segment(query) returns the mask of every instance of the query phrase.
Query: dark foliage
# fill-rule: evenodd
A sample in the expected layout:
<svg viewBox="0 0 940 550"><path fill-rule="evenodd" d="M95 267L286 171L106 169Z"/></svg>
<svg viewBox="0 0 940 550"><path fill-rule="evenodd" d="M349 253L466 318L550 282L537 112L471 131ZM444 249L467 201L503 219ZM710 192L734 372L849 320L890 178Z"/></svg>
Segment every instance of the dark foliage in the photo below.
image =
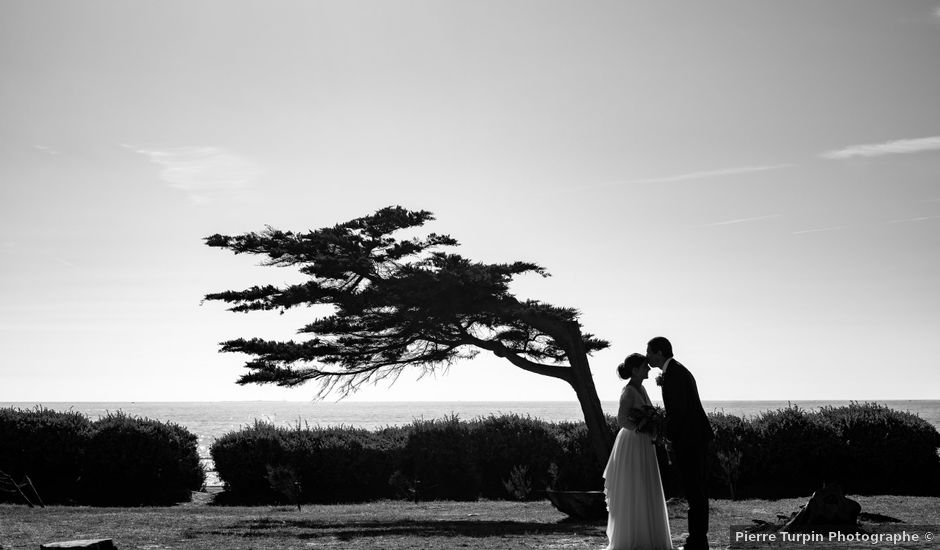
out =
<svg viewBox="0 0 940 550"><path fill-rule="evenodd" d="M299 474L302 501L316 503L357 502L392 497L392 491L387 482L392 473L392 467L395 461L390 455L394 449L383 435L359 429L330 428L315 432L318 437L301 437L302 431L295 431L294 443L291 448L291 463Z"/></svg>
<svg viewBox="0 0 940 550"><path fill-rule="evenodd" d="M222 351L243 353L256 357L245 365L249 371L238 383L273 383L289 387L312 380L322 381L324 392L334 388L347 394L367 382L394 376L409 365L429 369L475 355L481 348L543 373L567 379L567 369L538 364L567 362L570 343L557 341L565 323L575 323L580 313L573 309L557 307L535 301L519 302L508 289L513 277L526 274L548 275L543 268L533 263L489 264L478 263L438 249L456 246L458 241L446 235L431 234L423 238L397 240L394 232L419 227L434 218L430 212L390 207L348 222L303 233L286 232L270 228L262 232L233 236L213 235L205 239L208 246L268 257L267 266L295 267L310 280L281 288L268 286L207 294L205 300L229 302L231 311L284 310L298 306L331 305L334 313L316 320L299 330L311 338L301 341L273 341L256 338L231 340L222 344ZM609 343L584 333L582 343L587 354L608 347Z"/></svg>
<svg viewBox="0 0 940 550"><path fill-rule="evenodd" d="M0 409L0 469L19 483L29 477L45 504L65 504L74 502L77 498L78 481L80 477L85 451L91 430L91 422L82 414L70 412L58 412L40 407L32 410L8 408ZM14 492L0 492L0 502L23 502L20 496Z"/></svg>
<svg viewBox="0 0 940 550"><path fill-rule="evenodd" d="M480 465L480 449L471 424L462 422L455 416L438 420L415 421L410 427L398 470L406 480L411 480L418 497L423 500L447 500L470 501L479 499L482 491L482 479Z"/></svg>
<svg viewBox="0 0 940 550"><path fill-rule="evenodd" d="M780 498L806 496L825 484L835 484L852 494L940 495L940 457L936 454L940 443L940 435L934 426L913 414L894 410L875 404L867 403L838 407L831 407L809 412L793 407L768 412L756 418L747 419L721 414L710 415L716 436L711 462L711 495L725 498Z"/></svg>
<svg viewBox="0 0 940 550"><path fill-rule="evenodd" d="M810 494L834 475L832 459L837 457L840 446L837 432L832 425L814 414L808 414L795 406L783 409L766 412L753 421L761 444L751 449L755 456L749 458L761 467L760 478L764 495L774 497L805 495Z"/></svg>
<svg viewBox="0 0 940 550"><path fill-rule="evenodd" d="M893 410L881 405L870 403L861 404L855 403L846 407L820 409L818 416L831 424L837 432L843 445L839 470L841 476L835 479L847 490L857 494L883 494L940 495L940 458L937 454L937 449L940 445L940 433L927 421L911 413Z"/></svg>
<svg viewBox="0 0 940 550"><path fill-rule="evenodd" d="M272 472L286 473L296 481L297 501L304 503L356 502L392 497L395 491L387 484L404 439L397 428L377 432L348 428L313 429L277 427L257 421L254 426L221 436L210 448L217 472L226 485L226 503L290 503L283 487L272 479Z"/></svg>
<svg viewBox="0 0 940 550"><path fill-rule="evenodd" d="M552 488L558 490L603 490L603 471L604 465L599 464L591 452L590 440L588 432L583 422L561 422L551 426L560 447L560 451L553 461L552 470L553 483ZM616 417L606 416L608 430L615 435L618 429Z"/></svg>
<svg viewBox="0 0 940 550"><path fill-rule="evenodd" d="M198 458L195 435L178 425L151 420L130 417L121 413L113 414L93 422L80 413L63 413L41 408L33 410L0 409L0 469L18 481L28 475L45 503L115 505L172 504L190 500L192 491L203 486L205 475ZM0 493L0 500L19 501L15 494Z"/></svg>
<svg viewBox="0 0 940 550"><path fill-rule="evenodd" d="M199 460L196 436L181 426L171 423L132 417L122 413L113 413L94 422L85 455L84 473L81 485L83 500L91 504L132 506L141 505L167 505L190 500L192 491L198 490L205 483L205 475Z"/></svg>
<svg viewBox="0 0 940 550"><path fill-rule="evenodd" d="M742 480L761 480L758 450L761 446L760 434L753 421L737 416L717 412L708 415L715 434L710 463L710 494L717 497L730 498L742 498L748 490L742 486ZM678 493L677 484L674 484L674 492Z"/></svg>
<svg viewBox="0 0 940 550"><path fill-rule="evenodd" d="M602 468L595 461L586 427L582 422L552 423L516 415L484 417L466 422L453 417L373 432L343 428L308 430L280 428L261 424L222 436L212 448L217 470L230 491L244 503L287 502L272 485L267 472L272 465L287 465L301 480L303 502L343 502L385 498L473 500L480 497L498 499L541 498L546 487L561 490L603 490ZM716 498L779 498L809 495L824 483L840 483L849 493L940 495L937 452L940 436L932 425L913 415L867 404L808 412L791 407L748 419L717 413L709 415L716 434L711 457L710 494ZM656 448L667 497L682 495L678 473L662 447ZM618 428L615 417L607 416L607 428L614 434ZM530 491L513 491L520 484Z"/></svg>
<svg viewBox="0 0 940 550"><path fill-rule="evenodd" d="M277 501L277 494L266 476L268 468L291 464L289 429L279 428L267 423L256 421L253 426L229 433L219 438L212 444L210 452L217 473L226 485L227 498L237 501L242 500L248 502L269 503Z"/></svg>
<svg viewBox="0 0 940 550"><path fill-rule="evenodd" d="M479 466L481 473L481 493L484 498L495 499L531 499L542 498L545 490L551 486L551 467L554 458L560 455L561 447L549 424L538 419L511 414L500 416L493 415L476 421L474 427L477 448L480 449ZM512 494L514 468L528 485L531 491L528 495Z"/></svg>

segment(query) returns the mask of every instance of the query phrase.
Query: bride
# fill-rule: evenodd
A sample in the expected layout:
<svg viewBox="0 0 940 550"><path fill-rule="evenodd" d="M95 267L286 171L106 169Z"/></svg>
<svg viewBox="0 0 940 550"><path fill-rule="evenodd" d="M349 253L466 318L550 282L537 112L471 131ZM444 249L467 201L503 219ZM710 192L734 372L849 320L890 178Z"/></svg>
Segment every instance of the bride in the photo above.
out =
<svg viewBox="0 0 940 550"><path fill-rule="evenodd" d="M609 513L607 531L609 542L607 550L659 550L672 548L668 517L655 448L651 435L637 431L635 420L637 413L652 403L642 383L648 376L650 369L645 356L632 353L617 370L622 379L630 379L621 395L618 413L619 430L604 474L606 499Z"/></svg>

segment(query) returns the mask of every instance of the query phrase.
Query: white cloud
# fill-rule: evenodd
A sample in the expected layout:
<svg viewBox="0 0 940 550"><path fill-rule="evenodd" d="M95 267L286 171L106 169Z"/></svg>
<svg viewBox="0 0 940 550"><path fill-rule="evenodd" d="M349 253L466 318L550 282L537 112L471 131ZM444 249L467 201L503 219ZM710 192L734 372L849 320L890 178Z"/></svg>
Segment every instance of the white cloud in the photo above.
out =
<svg viewBox="0 0 940 550"><path fill-rule="evenodd" d="M752 217L735 219L701 225L696 227L713 227L731 225L759 221L782 217L778 214L773 215L769 215Z"/></svg>
<svg viewBox="0 0 940 550"><path fill-rule="evenodd" d="M50 147L42 145L37 145L32 146L37 150L50 155L59 155L58 151Z"/></svg>
<svg viewBox="0 0 940 550"><path fill-rule="evenodd" d="M623 185L679 182L731 176L752 173L776 170L792 167L792 164L779 164L775 165L753 166L734 167L708 171L694 172L661 177L611 181L585 185L560 190L561 193L569 193Z"/></svg>
<svg viewBox="0 0 940 550"><path fill-rule="evenodd" d="M835 231L843 228L840 226L833 226L831 227L826 227L814 229L809 229L805 230L795 231L791 234L795 235L799 235L815 233Z"/></svg>
<svg viewBox="0 0 940 550"><path fill-rule="evenodd" d="M846 147L842 149L827 152L822 154L822 158L833 160L838 160L856 157L875 157L896 154L909 154L936 150L940 150L940 136L922 138L897 140L876 144L855 145Z"/></svg>
<svg viewBox="0 0 940 550"><path fill-rule="evenodd" d="M734 167L708 171L701 171L675 175L662 177L630 180L619 182L613 182L607 185L620 184L657 183L665 183L705 179L728 176L760 172L776 170L787 168L793 166L790 164L778 164L776 165L752 166Z"/></svg>
<svg viewBox="0 0 940 550"><path fill-rule="evenodd" d="M904 219L899 219L888 222L894 224L901 223L905 223L920 222L937 219L940 219L940 215L933 215L931 216L923 216Z"/></svg>
<svg viewBox="0 0 940 550"><path fill-rule="evenodd" d="M163 149L149 149L124 145L124 147L148 157L151 162L162 166L161 178L171 187L184 191L196 202L203 202L211 198L222 196L228 196L250 187L260 171L255 163L217 147L186 147Z"/></svg>

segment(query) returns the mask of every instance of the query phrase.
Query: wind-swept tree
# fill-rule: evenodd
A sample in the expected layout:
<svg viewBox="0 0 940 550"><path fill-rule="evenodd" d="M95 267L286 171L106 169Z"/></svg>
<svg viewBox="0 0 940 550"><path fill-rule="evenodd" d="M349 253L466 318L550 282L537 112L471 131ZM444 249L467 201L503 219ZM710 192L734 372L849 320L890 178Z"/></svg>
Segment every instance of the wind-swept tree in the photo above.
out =
<svg viewBox="0 0 940 550"><path fill-rule="evenodd" d="M299 341L273 341L256 338L231 340L220 344L223 352L239 352L253 356L238 383L295 386L313 380L321 382L321 396L336 391L346 396L364 384L396 377L406 368L415 367L431 372L486 350L521 369L568 382L578 397L599 464L606 462L613 443L589 368L588 355L610 344L580 330L579 311L530 300L520 301L508 289L514 276L532 273L548 277L546 270L534 263L488 264L475 262L439 249L459 244L451 236L430 234L423 238L399 239L392 235L399 230L418 227L434 218L430 212L388 207L360 219L304 233L283 232L269 227L261 232L233 236L213 235L205 239L207 245L267 257L264 265L296 268L310 280L282 287L269 285L209 294L205 299L228 302L231 311L277 310L316 305L333 306L331 312L298 330L307 337Z"/></svg>

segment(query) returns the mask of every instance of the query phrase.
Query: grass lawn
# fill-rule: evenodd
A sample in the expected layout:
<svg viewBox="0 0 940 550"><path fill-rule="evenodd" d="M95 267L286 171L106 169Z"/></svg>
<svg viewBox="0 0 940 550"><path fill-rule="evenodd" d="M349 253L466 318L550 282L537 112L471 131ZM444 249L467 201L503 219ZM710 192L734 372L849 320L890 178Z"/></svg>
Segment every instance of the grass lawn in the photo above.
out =
<svg viewBox="0 0 940 550"><path fill-rule="evenodd" d="M397 550L416 548L454 548L501 550L529 548L600 549L606 545L605 524L571 522L546 501L524 503L496 501L415 503L394 501L348 505L324 505L297 507L228 507L208 505L206 493L197 493L194 502L173 507L147 508L100 508L55 506L31 509L24 506L0 505L0 544L2 550L37 549L40 543L75 539L112 538L120 550L139 549L280 549L341 548ZM729 525L761 520L776 523L778 514L788 516L807 499L782 500L712 501L710 540L714 548L729 546ZM887 515L912 524L940 524L940 498L879 496L853 498L862 504L863 512ZM670 522L675 544L682 542L687 527L684 502L670 504ZM887 546L883 548L940 548L936 542L930 544ZM882 548L870 545L816 545L828 548Z"/></svg>

